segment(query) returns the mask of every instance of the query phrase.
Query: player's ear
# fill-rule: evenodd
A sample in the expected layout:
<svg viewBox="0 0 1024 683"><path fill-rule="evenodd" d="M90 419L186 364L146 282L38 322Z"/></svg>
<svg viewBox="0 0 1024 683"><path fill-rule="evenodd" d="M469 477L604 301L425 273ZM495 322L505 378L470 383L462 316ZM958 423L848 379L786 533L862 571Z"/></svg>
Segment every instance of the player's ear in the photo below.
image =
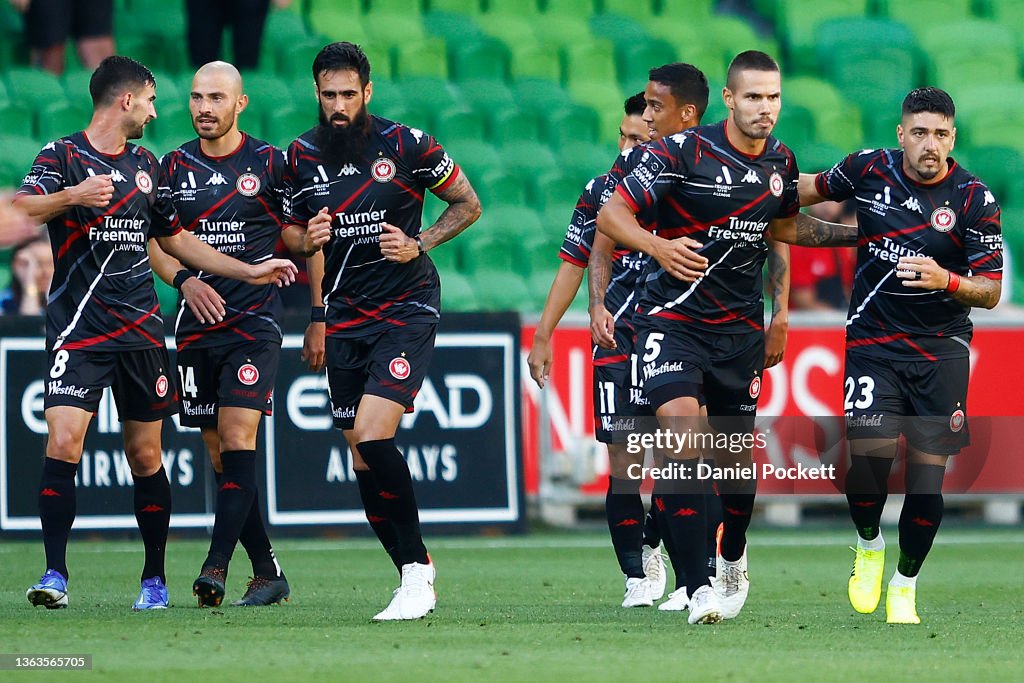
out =
<svg viewBox="0 0 1024 683"><path fill-rule="evenodd" d="M728 87L723 87L722 92L722 98L725 105L727 109L731 111L734 107L734 102L733 95L731 91Z"/></svg>
<svg viewBox="0 0 1024 683"><path fill-rule="evenodd" d="M367 104L371 101L373 93L373 82L369 81L364 88L364 104Z"/></svg>
<svg viewBox="0 0 1024 683"><path fill-rule="evenodd" d="M120 107L124 111L129 111L132 105L134 97L134 93L130 91L124 92L119 100Z"/></svg>
<svg viewBox="0 0 1024 683"><path fill-rule="evenodd" d="M903 149L904 143L903 141L904 137L904 130L901 124L897 124L896 132L899 148Z"/></svg>
<svg viewBox="0 0 1024 683"><path fill-rule="evenodd" d="M692 123L697 121L697 109L691 102L682 106L682 121L685 123Z"/></svg>
<svg viewBox="0 0 1024 683"><path fill-rule="evenodd" d="M246 94L242 94L238 99L236 103L236 114L240 114L246 109L249 102L249 98Z"/></svg>
<svg viewBox="0 0 1024 683"><path fill-rule="evenodd" d="M955 146L956 140L956 132L957 130L955 126L951 128L951 145L950 149L952 150Z"/></svg>

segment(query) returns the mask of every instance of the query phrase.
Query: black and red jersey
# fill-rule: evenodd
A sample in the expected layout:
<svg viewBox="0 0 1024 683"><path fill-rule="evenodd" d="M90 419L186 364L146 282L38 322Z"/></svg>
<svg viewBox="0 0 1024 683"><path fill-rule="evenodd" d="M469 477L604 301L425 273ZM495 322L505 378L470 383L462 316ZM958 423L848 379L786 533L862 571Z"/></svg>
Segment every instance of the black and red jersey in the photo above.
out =
<svg viewBox="0 0 1024 683"><path fill-rule="evenodd" d="M942 267L962 275L981 275L999 280L1002 272L1002 242L999 207L989 188L950 158L947 176L934 184L920 184L910 179L903 170L903 153L900 149L867 150L849 156L829 170L816 176L815 185L820 196L838 201L853 198L857 201L858 245L857 267L847 324L847 349L904 359L929 359L967 356L973 327L969 318L970 308L954 300L945 290L926 291L904 287L895 272L900 256L920 256L932 258Z"/></svg>
<svg viewBox="0 0 1024 683"><path fill-rule="evenodd" d="M49 195L77 185L91 176L110 174L115 192L105 208L74 206L47 222L54 262L54 271L47 307L47 349L83 349L105 351L163 347L164 332L146 246L149 238L174 235L181 229L172 204L168 183L155 157L147 150L130 142L118 156L100 153L89 142L83 131L47 144L37 156L18 193L29 195Z"/></svg>
<svg viewBox="0 0 1024 683"><path fill-rule="evenodd" d="M696 127L648 144L632 170L618 185L617 191L638 214L656 207L656 224L645 226L667 239L690 237L704 245L698 251L710 262L703 276L694 282L684 282L668 274L652 259L646 267L637 313L726 333L762 330L764 324L762 268L768 253L767 230L772 219L793 217L799 210L797 190L798 170L794 154L773 136L768 138L762 154L753 157L738 150L728 141L725 122Z"/></svg>
<svg viewBox="0 0 1024 683"><path fill-rule="evenodd" d="M327 313L327 335L354 338L412 323L435 323L439 320L440 288L437 270L425 254L403 264L386 261L380 253L379 239L385 222L396 226L412 238L420 233L425 190L443 191L461 172L433 137L421 131L372 115L369 143L360 161L341 165L326 163L315 144L314 130L307 131L290 145L285 175L291 194L285 213L287 222L303 226L325 206L333 217L331 240L324 246L325 272L322 287Z"/></svg>
<svg viewBox="0 0 1024 683"><path fill-rule="evenodd" d="M270 144L244 134L237 150L223 157L211 157L203 154L198 137L166 155L160 160L170 182L173 201L183 227L217 250L252 265L272 258L283 226L282 201L286 191L282 180L285 163L284 153ZM178 350L194 345L199 348L254 340L281 341L282 333L278 323L281 307L276 284L256 285L197 271L199 278L214 288L225 301L226 314L223 321L212 325L200 323L181 297L175 321L175 331Z"/></svg>

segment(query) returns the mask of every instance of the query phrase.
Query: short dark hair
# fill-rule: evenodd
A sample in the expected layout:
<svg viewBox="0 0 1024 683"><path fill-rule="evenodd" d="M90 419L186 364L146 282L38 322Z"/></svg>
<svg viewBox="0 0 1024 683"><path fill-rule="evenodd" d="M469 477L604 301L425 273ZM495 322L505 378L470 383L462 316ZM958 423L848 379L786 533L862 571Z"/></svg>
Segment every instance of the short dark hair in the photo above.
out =
<svg viewBox="0 0 1024 683"><path fill-rule="evenodd" d="M902 116L923 112L936 113L952 120L955 116L955 105L950 95L943 90L933 87L922 87L910 91L905 98L902 105Z"/></svg>
<svg viewBox="0 0 1024 683"><path fill-rule="evenodd" d="M727 86L731 90L734 85L735 74L741 71L749 70L762 71L769 71L780 72L779 66L775 59L763 52L754 50L749 50L736 55L728 67L727 78Z"/></svg>
<svg viewBox="0 0 1024 683"><path fill-rule="evenodd" d="M156 85L155 77L149 69L139 62L128 57L115 55L104 59L92 74L89 85L89 89L94 108L110 105L122 93L126 90L136 91L148 85Z"/></svg>
<svg viewBox="0 0 1024 683"><path fill-rule="evenodd" d="M320 74L327 71L344 70L354 70L359 75L361 86L366 86L370 79L370 64L367 57L359 45L343 41L328 44L322 48L315 58L312 64L312 75L316 83Z"/></svg>
<svg viewBox="0 0 1024 683"><path fill-rule="evenodd" d="M699 120L706 111L709 95L709 89L707 79L701 70L690 64L677 62L653 68L649 70L649 80L667 86L678 104L693 104L697 110Z"/></svg>
<svg viewBox="0 0 1024 683"><path fill-rule="evenodd" d="M637 116L642 115L646 107L644 93L642 91L626 99L624 103L624 113L629 116Z"/></svg>

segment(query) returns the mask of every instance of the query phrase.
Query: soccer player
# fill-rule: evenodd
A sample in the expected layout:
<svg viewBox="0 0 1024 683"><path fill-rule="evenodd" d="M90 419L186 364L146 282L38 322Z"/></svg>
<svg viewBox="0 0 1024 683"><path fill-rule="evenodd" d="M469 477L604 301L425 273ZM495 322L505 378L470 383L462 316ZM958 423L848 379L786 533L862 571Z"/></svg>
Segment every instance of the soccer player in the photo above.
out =
<svg viewBox="0 0 1024 683"><path fill-rule="evenodd" d="M237 541L241 541L252 562L253 576L244 597L232 604L246 606L275 604L290 597L289 584L275 557L260 512L255 448L262 415L269 414L282 337L278 288L268 285L255 286L184 267L151 239L150 256L156 274L181 291L175 326L181 404L179 414L182 425L200 428L218 483L215 521L209 553L192 588L200 606L219 606L224 598L228 565ZM173 204L184 228L223 253L247 263L258 263L272 257L283 227L282 207L284 152L239 130L237 119L248 103L237 68L225 62L210 62L199 69L194 76L189 101L192 124L198 136L164 157L161 164L170 182ZM306 334L323 334L323 324L312 324Z"/></svg>
<svg viewBox="0 0 1024 683"><path fill-rule="evenodd" d="M168 600L164 574L164 557L171 507L170 484L161 463L161 421L176 410L176 397L146 246L150 235L158 240L162 249L192 267L256 284L288 284L294 279L295 265L283 260L269 260L253 265L225 256L182 229L171 203L167 178L152 153L127 141L141 138L145 125L155 117L155 79L148 69L130 58L115 56L105 59L91 76L90 88L94 109L88 128L46 145L37 157L14 202L36 221L47 222L56 267L47 307L47 343L49 366L44 403L48 434L39 501L47 568L40 581L26 592L31 604L57 608L68 606L66 546L75 515L75 479L87 429L105 387L111 386L124 431L125 451L134 479L134 509L145 548L141 590L133 609L166 608Z"/></svg>
<svg viewBox="0 0 1024 683"><path fill-rule="evenodd" d="M435 570L422 539L410 471L394 439L402 414L410 411L431 359L439 316L440 288L437 272L426 252L460 233L480 216L480 203L467 178L430 134L370 114L367 108L373 96L369 62L360 47L345 41L327 44L314 59L312 70L319 106L319 125L298 137L289 147L286 174L292 189L288 231L303 238L306 255L324 249L323 300L327 308L326 355L334 425L342 431L352 451L355 473L368 522L402 576L390 604L373 618L378 621L422 618L435 607ZM423 196L428 190L449 204L435 224L421 231Z"/></svg>
<svg viewBox="0 0 1024 683"><path fill-rule="evenodd" d="M954 103L947 93L936 88L918 88L906 95L896 132L900 149L865 150L847 157L825 173L801 176L799 188L801 204L856 198L858 228L849 228L858 239L857 271L847 324L844 392L851 465L846 479L846 495L858 540L847 594L856 612L872 614L880 601L885 546L879 527L890 470L902 433L906 440L905 498L899 522L899 561L886 593L886 622L920 624L916 608L916 580L943 518L942 484L947 460L969 444L966 404L972 324L969 317L970 307L994 308L1001 294L1002 246L999 205L987 187L950 157L956 136ZM821 243L828 232L803 236Z"/></svg>
<svg viewBox="0 0 1024 683"><path fill-rule="evenodd" d="M650 606L664 594L665 581L664 563L656 530L642 526L644 513L638 489L625 494L623 484L629 483L624 472L619 471L626 459L625 446L617 436L612 418L625 412L617 406L628 356L617 350L609 351L595 345L593 355L593 371L595 435L598 441L606 444L613 469L606 497L606 509L613 546L627 585L622 607ZM562 260L546 300L527 360L532 377L539 387L545 387L552 363L551 334L571 303L581 285L594 237L596 215L605 192L607 173L590 180L579 198L559 254ZM624 152L650 139L643 116L645 105L642 91L626 100L619 130L619 150ZM609 295L617 309L629 305L641 255L623 251L616 254L615 272ZM622 322L617 331L625 346L632 337L628 311L623 311Z"/></svg>
<svg viewBox="0 0 1024 683"><path fill-rule="evenodd" d="M598 214L598 229L619 243L651 255L634 319L637 330L635 349L645 395L659 418L683 418L687 424L696 424L700 415L698 396L704 394L710 428L730 439L751 433L766 358L762 294L762 269L769 251L765 228L776 217L792 218L799 211L795 156L771 134L782 104L779 66L767 54L748 50L732 60L723 94L730 116L722 123L699 127L653 142ZM697 480L680 478L673 490L681 506L672 543L680 545L686 572L690 623L712 623L738 615L749 589L746 571L746 533L754 503L753 483L726 479L719 484L724 516L715 590L706 573L705 502ZM751 463L750 439L736 449L714 448L717 466L737 468ZM636 214L657 210L657 235L644 229L637 221ZM674 455L691 471L701 453L692 446Z"/></svg>

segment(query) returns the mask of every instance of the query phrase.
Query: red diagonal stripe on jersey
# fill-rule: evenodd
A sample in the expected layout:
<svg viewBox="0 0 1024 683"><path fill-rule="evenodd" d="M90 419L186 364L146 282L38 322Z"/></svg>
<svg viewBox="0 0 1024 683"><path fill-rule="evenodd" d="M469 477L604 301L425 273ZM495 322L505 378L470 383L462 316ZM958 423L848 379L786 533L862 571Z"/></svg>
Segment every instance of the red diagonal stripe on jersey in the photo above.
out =
<svg viewBox="0 0 1024 683"><path fill-rule="evenodd" d="M865 244L869 242L878 242L887 237L891 238L906 235L923 230L930 227L930 223L924 223L922 224L897 230L866 236L858 242L858 245Z"/></svg>
<svg viewBox="0 0 1024 683"><path fill-rule="evenodd" d="M764 328L755 321L746 318L742 318L736 313L728 309L709 292L704 292L713 303L727 315L717 320L708 320L704 322L711 322L718 324L739 319L745 322L756 330L760 331Z"/></svg>
<svg viewBox="0 0 1024 683"><path fill-rule="evenodd" d="M160 342L149 335L139 328L142 323L155 314L160 309L158 304L151 309L135 321L126 321L126 324L119 329L89 338L68 343L63 345L62 348L68 350L73 350L83 348L116 338L132 330L138 331L156 346L161 346ZM126 320L122 317L118 316L122 320Z"/></svg>
<svg viewBox="0 0 1024 683"><path fill-rule="evenodd" d="M65 226L73 231L59 248L57 254L57 259L60 260L78 239L87 234L87 229L81 228L83 227L71 220L65 220Z"/></svg>
<svg viewBox="0 0 1024 683"><path fill-rule="evenodd" d="M927 360L932 361L938 360L937 357L932 354L927 352L911 339L907 338L908 339L903 340L912 348L916 351Z"/></svg>
<svg viewBox="0 0 1024 683"><path fill-rule="evenodd" d="M87 231L89 228L100 224L104 218L112 215L129 201L133 196L139 192L138 188L134 187L128 194L115 204L109 207L93 221L80 226L83 231Z"/></svg>
<svg viewBox="0 0 1024 683"><path fill-rule="evenodd" d="M397 185L401 188L407 193L411 195L418 201L422 201L424 196L420 193L402 183L396 178L391 181Z"/></svg>
<svg viewBox="0 0 1024 683"><path fill-rule="evenodd" d="M373 178L369 179L348 198L348 199L335 209L333 213L337 213L344 210L365 192L366 189L374 182Z"/></svg>
<svg viewBox="0 0 1024 683"><path fill-rule="evenodd" d="M177 350L182 350L207 334L220 329L228 328L243 338L247 341L253 341L256 339L247 333L231 326L236 322L243 318L247 313L260 308L266 304L266 300L263 300L236 314L222 321L204 328L200 331L184 339L177 343Z"/></svg>
<svg viewBox="0 0 1024 683"><path fill-rule="evenodd" d="M195 228L198 224L200 220L209 217L212 213L237 194L237 187L208 209L197 216L195 220L185 228L191 232L194 232Z"/></svg>
<svg viewBox="0 0 1024 683"><path fill-rule="evenodd" d="M593 361L593 366L597 367L601 367L623 362L630 357L626 354L620 354L618 355L595 359Z"/></svg>
<svg viewBox="0 0 1024 683"><path fill-rule="evenodd" d="M407 292L391 301L385 302L376 308L368 310L361 309L350 300L346 298L346 302L359 312L361 316L355 319L330 326L327 330L327 335L335 332L358 325L372 319L374 320L383 321L399 326L405 326L404 322L393 320L389 320L382 317L381 313L393 305L400 302L409 296L413 292Z"/></svg>
<svg viewBox="0 0 1024 683"><path fill-rule="evenodd" d="M264 208L267 214L279 227L283 229L284 225L282 221L278 217L280 212L271 208L264 200L261 196L257 195L255 198Z"/></svg>
<svg viewBox="0 0 1024 683"><path fill-rule="evenodd" d="M905 333L895 333L887 336L847 340L847 347L850 348L882 344L905 339L908 335Z"/></svg>
<svg viewBox="0 0 1024 683"><path fill-rule="evenodd" d="M127 327L131 327L138 324L138 322L133 322L101 303L104 309L121 322ZM159 346L161 342L147 333L143 330L139 328L138 332L153 344Z"/></svg>
<svg viewBox="0 0 1024 683"><path fill-rule="evenodd" d="M993 259L1001 255L997 252L992 252L979 259L974 260L970 262L971 269L974 270L980 266Z"/></svg>

